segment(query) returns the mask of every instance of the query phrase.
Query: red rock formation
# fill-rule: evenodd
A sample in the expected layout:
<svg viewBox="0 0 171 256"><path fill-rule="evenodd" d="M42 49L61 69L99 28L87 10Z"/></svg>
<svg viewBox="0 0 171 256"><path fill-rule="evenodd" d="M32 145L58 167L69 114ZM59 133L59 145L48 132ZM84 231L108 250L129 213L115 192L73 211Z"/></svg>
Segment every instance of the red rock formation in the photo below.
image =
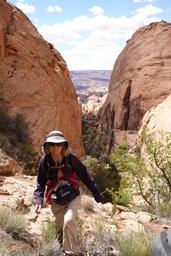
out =
<svg viewBox="0 0 171 256"><path fill-rule="evenodd" d="M1 148L0 151L0 177L1 175L6 176L13 176L17 173L20 173L21 174L23 170L22 169L15 160L10 157L5 153L1 151Z"/></svg>
<svg viewBox="0 0 171 256"><path fill-rule="evenodd" d="M109 153L115 143L121 142L122 139L127 140L129 144L133 144L142 120L143 114L153 106L158 104L164 100L171 92L171 43L171 24L164 21L152 23L137 30L133 35L117 59L115 63L110 82L108 95L105 103L99 114L100 118L100 128L105 131L109 141Z"/></svg>
<svg viewBox="0 0 171 256"><path fill-rule="evenodd" d="M10 112L14 113L18 112L24 115L29 124L32 135L33 142L36 149L40 149L40 145L49 131L56 129L62 130L69 141L71 146L80 157L84 154L81 131L81 111L73 85L65 62L61 55L51 44L44 40L30 21L19 9L14 6L9 4L4 1L0 0L0 95L4 100Z"/></svg>

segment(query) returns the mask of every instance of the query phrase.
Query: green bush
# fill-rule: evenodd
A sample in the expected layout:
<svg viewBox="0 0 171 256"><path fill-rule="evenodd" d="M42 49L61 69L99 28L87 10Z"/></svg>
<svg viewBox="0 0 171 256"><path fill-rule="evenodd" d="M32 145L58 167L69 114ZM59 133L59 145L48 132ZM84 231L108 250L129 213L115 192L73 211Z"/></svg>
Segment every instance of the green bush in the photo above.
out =
<svg viewBox="0 0 171 256"><path fill-rule="evenodd" d="M139 195L143 198L149 210L155 211L155 209L163 209L163 215L164 213L163 205L171 200L171 133L161 133L160 139L158 140L153 136L146 131L142 133L141 138L140 138L144 148L144 152L146 152L146 157L142 158L138 150L131 152L126 144L119 145L115 148L115 152L111 156L111 161L116 167L121 174L122 178L121 181L121 185L119 193L121 194L126 192L133 196L134 194Z"/></svg>
<svg viewBox="0 0 171 256"><path fill-rule="evenodd" d="M106 193L106 198L107 196L110 201L110 193L108 193L111 189L115 191L117 191L119 186L120 181L120 177L114 165L110 164L110 163L107 158L106 162L101 161L96 158L90 156L86 156L86 157L83 162L94 178L99 189L104 192Z"/></svg>
<svg viewBox="0 0 171 256"><path fill-rule="evenodd" d="M93 114L89 114L87 115L83 115L82 120L82 129L84 148L85 146L86 155L90 155L93 157L99 158L103 156L106 152L106 148L107 144L106 135L102 132L98 131L97 126L96 116Z"/></svg>

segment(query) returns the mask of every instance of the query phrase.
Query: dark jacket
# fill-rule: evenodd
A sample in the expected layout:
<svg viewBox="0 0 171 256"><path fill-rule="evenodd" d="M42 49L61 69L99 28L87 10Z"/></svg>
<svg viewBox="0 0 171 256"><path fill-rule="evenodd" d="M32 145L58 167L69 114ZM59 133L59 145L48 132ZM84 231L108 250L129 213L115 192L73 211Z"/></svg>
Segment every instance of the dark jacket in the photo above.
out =
<svg viewBox="0 0 171 256"><path fill-rule="evenodd" d="M87 187L92 193L94 197L97 202L101 202L103 203L104 198L97 187L93 178L91 177L83 163L79 160L77 156L71 153L66 157L64 157L63 161L69 163L73 170L73 177L71 178L79 187L79 180L81 180ZM34 192L35 204L42 204L43 202L45 190L46 188L46 197L47 201L49 204L51 203L47 195L49 194L48 191L53 188L53 181L52 183L48 181L47 174L49 166L49 165L53 167L52 168L56 165L52 158L50 154L48 155L44 155L40 158L38 166L37 187L35 191ZM57 180L55 180L55 185L57 182Z"/></svg>

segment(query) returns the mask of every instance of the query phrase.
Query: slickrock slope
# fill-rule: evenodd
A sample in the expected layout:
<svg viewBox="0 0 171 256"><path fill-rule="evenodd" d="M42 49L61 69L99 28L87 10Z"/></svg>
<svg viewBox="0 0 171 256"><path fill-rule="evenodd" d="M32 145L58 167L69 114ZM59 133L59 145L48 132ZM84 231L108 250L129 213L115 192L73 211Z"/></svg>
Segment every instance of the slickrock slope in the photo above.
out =
<svg viewBox="0 0 171 256"><path fill-rule="evenodd" d="M0 0L0 95L4 100L9 110L12 114L19 112L25 116L30 128L34 145L38 151L41 143L48 132L55 129L62 130L71 143L70 145L79 156L84 154L81 131L81 109L65 62L60 54L51 44L44 40L37 30L25 15L17 8L9 4L5 1Z"/></svg>
<svg viewBox="0 0 171 256"><path fill-rule="evenodd" d="M171 132L171 95L169 95L164 101L155 107L146 112L143 118L142 122L142 126L140 130L140 132L146 128L151 133L156 135L157 138L161 131L162 132Z"/></svg>
<svg viewBox="0 0 171 256"><path fill-rule="evenodd" d="M106 132L109 140L109 152L114 144L119 142L123 139L126 139L130 145L133 144L142 120L144 113L152 107L163 101L171 92L171 44L170 45L171 37L171 24L164 21L152 23L137 30L133 35L117 59L115 63L110 82L108 95L105 103L100 113L100 126L102 130Z"/></svg>

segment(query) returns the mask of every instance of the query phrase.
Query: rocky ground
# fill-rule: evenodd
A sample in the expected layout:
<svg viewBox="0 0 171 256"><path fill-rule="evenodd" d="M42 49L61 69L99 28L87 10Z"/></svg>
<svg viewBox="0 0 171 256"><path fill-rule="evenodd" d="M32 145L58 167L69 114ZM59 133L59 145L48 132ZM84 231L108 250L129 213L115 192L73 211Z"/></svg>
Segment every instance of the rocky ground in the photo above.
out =
<svg viewBox="0 0 171 256"><path fill-rule="evenodd" d="M82 208L79 215L81 220L80 234L86 241L91 243L94 231L97 229L97 223L101 224L101 232L106 232L106 234L114 234L117 230L123 233L132 232L137 232L141 231L150 234L152 238L161 231L170 226L170 223L166 220L159 219L146 212L129 210L129 208L117 205L115 209L110 203L103 205L101 203L97 204L91 196L82 195ZM40 215L38 215L34 212L33 199L33 193L36 182L36 177L17 174L18 175L8 177L0 176L0 182L1 186L0 193L0 205L14 209L22 213L27 224L27 230L28 234L27 239L23 239L23 241L15 240L2 230L0 230L0 237L2 237L9 241L11 245L10 250L20 250L23 248L27 248L31 255L35 252L32 246L36 243L41 243L42 225L46 224L49 219L53 219L49 206L44 207ZM119 255L117 249L112 246L113 255Z"/></svg>

